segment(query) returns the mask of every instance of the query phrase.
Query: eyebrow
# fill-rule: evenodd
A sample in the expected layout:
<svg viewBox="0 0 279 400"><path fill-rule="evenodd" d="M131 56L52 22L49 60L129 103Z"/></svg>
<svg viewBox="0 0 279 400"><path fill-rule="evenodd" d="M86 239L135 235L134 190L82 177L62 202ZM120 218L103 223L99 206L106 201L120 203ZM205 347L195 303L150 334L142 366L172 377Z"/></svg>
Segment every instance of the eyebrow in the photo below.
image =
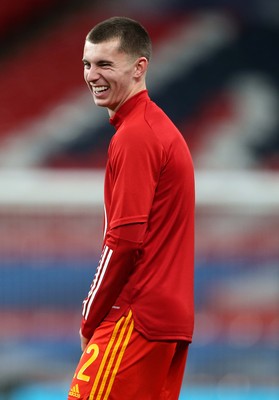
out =
<svg viewBox="0 0 279 400"><path fill-rule="evenodd" d="M98 61L97 61L96 65L100 66L104 64L114 65L113 64L113 62L105 59L102 60L102 59ZM89 63L90 65L90 63L87 59L83 58L82 61L85 65L85 63Z"/></svg>

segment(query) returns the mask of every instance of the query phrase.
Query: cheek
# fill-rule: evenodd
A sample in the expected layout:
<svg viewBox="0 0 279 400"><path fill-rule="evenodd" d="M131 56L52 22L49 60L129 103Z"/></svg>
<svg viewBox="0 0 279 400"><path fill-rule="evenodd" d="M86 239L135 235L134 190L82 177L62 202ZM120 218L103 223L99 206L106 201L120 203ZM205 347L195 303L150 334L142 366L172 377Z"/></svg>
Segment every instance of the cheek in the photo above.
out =
<svg viewBox="0 0 279 400"><path fill-rule="evenodd" d="M126 90L128 88L129 84L129 78L128 80L126 76L122 77L124 76L120 77L118 77L120 78L115 81L115 88L117 92L121 92Z"/></svg>

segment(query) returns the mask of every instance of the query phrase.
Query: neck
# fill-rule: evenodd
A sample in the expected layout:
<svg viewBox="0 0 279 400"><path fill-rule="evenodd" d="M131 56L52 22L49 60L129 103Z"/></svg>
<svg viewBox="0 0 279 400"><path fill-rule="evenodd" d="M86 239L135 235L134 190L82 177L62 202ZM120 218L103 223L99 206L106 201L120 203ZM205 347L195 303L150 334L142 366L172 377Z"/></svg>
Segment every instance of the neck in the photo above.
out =
<svg viewBox="0 0 279 400"><path fill-rule="evenodd" d="M122 102L118 104L118 106L114 109L113 110L108 108L108 110L107 108L109 116L111 119L122 105L123 104L132 97L138 93L144 90L146 90L146 85L145 81L143 81L132 90L129 94Z"/></svg>

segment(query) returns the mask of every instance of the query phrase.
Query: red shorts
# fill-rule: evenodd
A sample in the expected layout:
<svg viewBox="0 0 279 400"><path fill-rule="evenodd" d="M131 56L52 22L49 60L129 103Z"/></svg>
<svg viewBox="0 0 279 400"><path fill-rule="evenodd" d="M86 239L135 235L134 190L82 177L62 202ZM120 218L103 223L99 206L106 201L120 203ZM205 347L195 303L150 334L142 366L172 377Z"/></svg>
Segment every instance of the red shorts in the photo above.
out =
<svg viewBox="0 0 279 400"><path fill-rule="evenodd" d="M122 318L117 322L103 322L95 332L82 355L74 376L68 396L68 400L80 399L85 400L167 400L178 400L186 362L188 348L188 343L182 341L176 342L169 341L165 342L149 341L134 329L134 323L131 310L128 315Z"/></svg>

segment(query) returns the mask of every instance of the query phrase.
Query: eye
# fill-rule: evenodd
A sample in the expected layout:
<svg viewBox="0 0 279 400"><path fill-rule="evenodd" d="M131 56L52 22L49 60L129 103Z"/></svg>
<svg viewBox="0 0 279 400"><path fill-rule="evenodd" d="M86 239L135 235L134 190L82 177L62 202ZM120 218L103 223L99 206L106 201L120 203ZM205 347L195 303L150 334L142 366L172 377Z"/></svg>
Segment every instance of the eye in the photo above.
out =
<svg viewBox="0 0 279 400"><path fill-rule="evenodd" d="M90 63L86 61L83 61L84 68L86 69L90 69Z"/></svg>
<svg viewBox="0 0 279 400"><path fill-rule="evenodd" d="M112 64L110 62L106 61L103 61L99 63L99 66L102 68L107 68L111 67Z"/></svg>

